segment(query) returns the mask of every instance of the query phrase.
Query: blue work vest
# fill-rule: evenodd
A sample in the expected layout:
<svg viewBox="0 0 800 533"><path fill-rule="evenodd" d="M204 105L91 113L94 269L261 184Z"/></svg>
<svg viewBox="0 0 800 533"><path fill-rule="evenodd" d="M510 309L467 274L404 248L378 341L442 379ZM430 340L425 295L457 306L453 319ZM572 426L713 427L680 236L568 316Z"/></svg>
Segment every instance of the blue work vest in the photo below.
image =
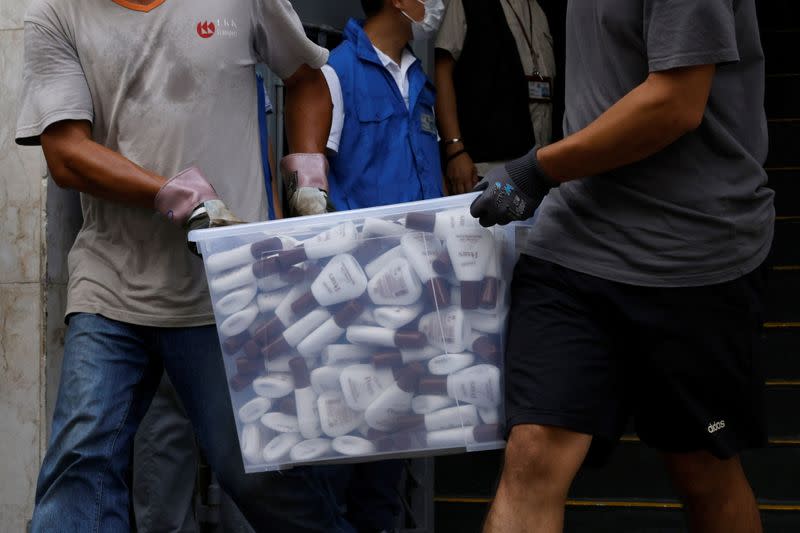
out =
<svg viewBox="0 0 800 533"><path fill-rule="evenodd" d="M351 19L345 30L345 41L330 54L329 64L336 72L341 83L345 117L338 153L330 158L330 198L338 211L442 197L442 186L440 160L434 114L435 89L417 60L409 69L409 106L408 109L394 79L381 62L361 23Z"/></svg>

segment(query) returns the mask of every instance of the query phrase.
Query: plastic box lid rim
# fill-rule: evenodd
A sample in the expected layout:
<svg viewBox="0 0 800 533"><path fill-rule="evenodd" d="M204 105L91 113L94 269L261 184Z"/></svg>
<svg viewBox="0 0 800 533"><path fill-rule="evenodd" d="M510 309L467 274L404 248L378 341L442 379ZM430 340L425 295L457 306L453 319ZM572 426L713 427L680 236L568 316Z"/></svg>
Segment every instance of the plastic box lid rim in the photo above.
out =
<svg viewBox="0 0 800 533"><path fill-rule="evenodd" d="M197 242L224 237L234 237L251 234L263 228L275 233L288 228L294 230L298 229L298 224L306 225L318 222L324 222L332 225L357 218L374 215L383 217L394 215L401 215L414 211L454 208L463 206L467 203L471 204L480 194L479 192L433 199L337 212L301 217L290 218L199 230L192 230L188 235L188 241Z"/></svg>

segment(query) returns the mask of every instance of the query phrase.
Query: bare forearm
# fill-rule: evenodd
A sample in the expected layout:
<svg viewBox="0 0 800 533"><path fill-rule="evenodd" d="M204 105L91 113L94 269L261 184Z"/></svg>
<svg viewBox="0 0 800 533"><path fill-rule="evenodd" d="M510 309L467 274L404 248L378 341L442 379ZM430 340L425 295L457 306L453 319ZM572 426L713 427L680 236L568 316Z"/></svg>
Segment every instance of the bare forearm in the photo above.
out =
<svg viewBox="0 0 800 533"><path fill-rule="evenodd" d="M437 50L436 58L435 81L437 91L436 108L436 113L441 137L446 140L461 137L460 128L458 120L456 95L452 76L454 65L454 60L450 54L441 50Z"/></svg>
<svg viewBox="0 0 800 533"><path fill-rule="evenodd" d="M54 124L41 135L42 146L51 174L58 185L92 195L106 200L135 206L152 208L156 196L166 179L135 164L123 156L91 140L88 123L66 122Z"/></svg>
<svg viewBox="0 0 800 533"><path fill-rule="evenodd" d="M331 126L333 106L327 84L320 70L312 69L304 64L292 77L285 81L287 89L286 104L286 123L289 148L291 153L324 153Z"/></svg>
<svg viewBox="0 0 800 533"><path fill-rule="evenodd" d="M687 72L690 78L698 73L709 74L701 69L670 74L668 80L666 76L652 75L585 128L559 142L540 149L538 155L540 165L551 176L563 181L595 175L642 160L662 150L699 125L707 98L713 71L712 65L711 75L700 79L682 79ZM680 96L681 92L688 93L685 97Z"/></svg>

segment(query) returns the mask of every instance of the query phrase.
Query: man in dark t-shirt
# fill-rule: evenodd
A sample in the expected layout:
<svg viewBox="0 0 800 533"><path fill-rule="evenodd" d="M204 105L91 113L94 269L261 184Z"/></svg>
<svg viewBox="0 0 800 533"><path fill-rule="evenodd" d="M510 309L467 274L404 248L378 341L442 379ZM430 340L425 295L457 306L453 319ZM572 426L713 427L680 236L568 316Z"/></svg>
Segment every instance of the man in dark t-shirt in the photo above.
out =
<svg viewBox="0 0 800 533"><path fill-rule="evenodd" d="M506 362L508 444L503 474L485 532L561 531L567 490L585 458L604 459L632 418L641 441L661 452L674 485L686 505L691 531L758 533L761 529L758 508L738 458L741 450L766 443L758 349L762 319L763 266L771 246L774 222L773 191L765 187L766 121L763 107L764 63L753 0L586 0L569 2L567 19L565 139L493 170L477 188L484 190L471 209L484 226L529 218L538 206L538 216L515 272Z"/></svg>

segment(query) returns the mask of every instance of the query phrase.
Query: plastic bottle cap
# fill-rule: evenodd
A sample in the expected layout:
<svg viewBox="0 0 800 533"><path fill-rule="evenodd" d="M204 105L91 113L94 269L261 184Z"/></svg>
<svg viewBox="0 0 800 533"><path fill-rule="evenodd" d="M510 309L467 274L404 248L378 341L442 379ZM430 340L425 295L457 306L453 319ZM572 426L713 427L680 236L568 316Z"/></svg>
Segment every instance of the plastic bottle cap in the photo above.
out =
<svg viewBox="0 0 800 533"><path fill-rule="evenodd" d="M420 349L426 347L428 344L428 340L425 334L419 331L411 330L398 330L394 335L395 346L402 349Z"/></svg>
<svg viewBox="0 0 800 533"><path fill-rule="evenodd" d="M230 379L230 385L233 390L237 392L241 391L250 385L253 381L253 377L251 375L250 377L237 374Z"/></svg>
<svg viewBox="0 0 800 533"><path fill-rule="evenodd" d="M432 277L429 282L425 284L425 291L428 299L431 303L435 303L442 307L450 306L450 292L446 281L440 277Z"/></svg>
<svg viewBox="0 0 800 533"><path fill-rule="evenodd" d="M447 394L447 377L425 377L420 380L419 385L419 394L424 395L443 395Z"/></svg>
<svg viewBox="0 0 800 533"><path fill-rule="evenodd" d="M461 284L461 307L466 310L478 309L482 295L482 289L484 285L482 281L463 281Z"/></svg>
<svg viewBox="0 0 800 533"><path fill-rule="evenodd" d="M474 439L478 442L489 442L495 440L502 440L501 427L499 424L488 424L486 425L481 425L474 427L473 432Z"/></svg>
<svg viewBox="0 0 800 533"><path fill-rule="evenodd" d="M414 429L420 426L424 425L425 421L424 415L414 414L408 415L402 415L398 416L397 421L397 427L401 429L408 430Z"/></svg>
<svg viewBox="0 0 800 533"><path fill-rule="evenodd" d="M488 362L496 364L500 358L500 351L498 343L494 341L488 336L483 335L475 340L472 345L472 351L479 356Z"/></svg>
<svg viewBox="0 0 800 533"><path fill-rule="evenodd" d="M224 352L230 355L235 353L244 346L246 342L250 339L250 333L246 330L237 335L227 338L223 343L222 347Z"/></svg>
<svg viewBox="0 0 800 533"><path fill-rule="evenodd" d="M398 367L403 364L402 355L399 351L388 351L386 352L378 353L373 358L373 364L377 367Z"/></svg>
<svg viewBox="0 0 800 533"><path fill-rule="evenodd" d="M298 316L303 316L307 314L312 310L319 305L312 292L308 291L302 295L291 304L292 311Z"/></svg>
<svg viewBox="0 0 800 533"><path fill-rule="evenodd" d="M268 276L280 272L280 267L277 254L261 259L254 263L252 267L253 273L256 278L264 278Z"/></svg>
<svg viewBox="0 0 800 533"><path fill-rule="evenodd" d="M499 283L497 279L492 277L488 277L484 279L479 304L481 309L493 309L496 307L498 295L498 287Z"/></svg>
<svg viewBox="0 0 800 533"><path fill-rule="evenodd" d="M408 393L412 393L416 392L421 376L425 374L425 370L420 363L415 362L396 372L396 385L402 390Z"/></svg>
<svg viewBox="0 0 800 533"><path fill-rule="evenodd" d="M388 247L387 238L371 238L363 241L361 245L352 252L352 255L360 265L365 265L386 251Z"/></svg>
<svg viewBox="0 0 800 533"><path fill-rule="evenodd" d="M278 406L278 411L284 414L295 416L297 413L296 405L296 401L293 395L290 395L283 398L280 402Z"/></svg>
<svg viewBox="0 0 800 533"><path fill-rule="evenodd" d="M306 361L303 357L298 356L293 358L289 361L289 365L295 384L295 389L303 389L310 386L310 379L309 372Z"/></svg>
<svg viewBox="0 0 800 533"><path fill-rule="evenodd" d="M256 242L251 245L251 253L253 257L257 259L261 258L264 254L277 252L283 249L282 241L277 237L271 237L264 240Z"/></svg>
<svg viewBox="0 0 800 533"><path fill-rule="evenodd" d="M259 360L263 358L263 354L261 352L261 347L256 341L251 339L245 343L244 348L244 352L247 357L253 360Z"/></svg>
<svg viewBox="0 0 800 533"><path fill-rule="evenodd" d="M282 355L291 352L292 348L282 334L270 344L262 350L262 354L269 360L273 360Z"/></svg>
<svg viewBox="0 0 800 533"><path fill-rule="evenodd" d="M407 213L405 224L406 228L419 231L430 232L434 230L436 219L434 213L417 212Z"/></svg>
<svg viewBox="0 0 800 533"><path fill-rule="evenodd" d="M437 256L437 258L433 261L432 266L435 272L440 275L445 275L449 273L452 268L452 264L451 259L449 253L445 250Z"/></svg>
<svg viewBox="0 0 800 533"><path fill-rule="evenodd" d="M411 434L407 432L400 432L373 439L366 437L375 443L377 449L382 452L386 452L394 450L406 450L411 448Z"/></svg>
<svg viewBox="0 0 800 533"><path fill-rule="evenodd" d="M343 329L351 324L363 313L364 307L362 303L358 300L353 300L348 302L336 312L333 318L337 326Z"/></svg>
<svg viewBox="0 0 800 533"><path fill-rule="evenodd" d="M287 269L292 266L308 259L304 246L302 245L295 248L283 251L278 253L278 260L280 265L283 269Z"/></svg>
<svg viewBox="0 0 800 533"><path fill-rule="evenodd" d="M299 283L306 279L306 270L301 267L297 266L293 266L280 274L280 279L290 284L294 284Z"/></svg>
<svg viewBox="0 0 800 533"><path fill-rule="evenodd" d="M238 374L244 376L257 376L265 369L262 362L245 357L236 358L236 366Z"/></svg>
<svg viewBox="0 0 800 533"><path fill-rule="evenodd" d="M275 316L261 326L257 328L254 334L254 340L259 344L263 346L267 345L282 333L285 328L283 324L277 316Z"/></svg>

